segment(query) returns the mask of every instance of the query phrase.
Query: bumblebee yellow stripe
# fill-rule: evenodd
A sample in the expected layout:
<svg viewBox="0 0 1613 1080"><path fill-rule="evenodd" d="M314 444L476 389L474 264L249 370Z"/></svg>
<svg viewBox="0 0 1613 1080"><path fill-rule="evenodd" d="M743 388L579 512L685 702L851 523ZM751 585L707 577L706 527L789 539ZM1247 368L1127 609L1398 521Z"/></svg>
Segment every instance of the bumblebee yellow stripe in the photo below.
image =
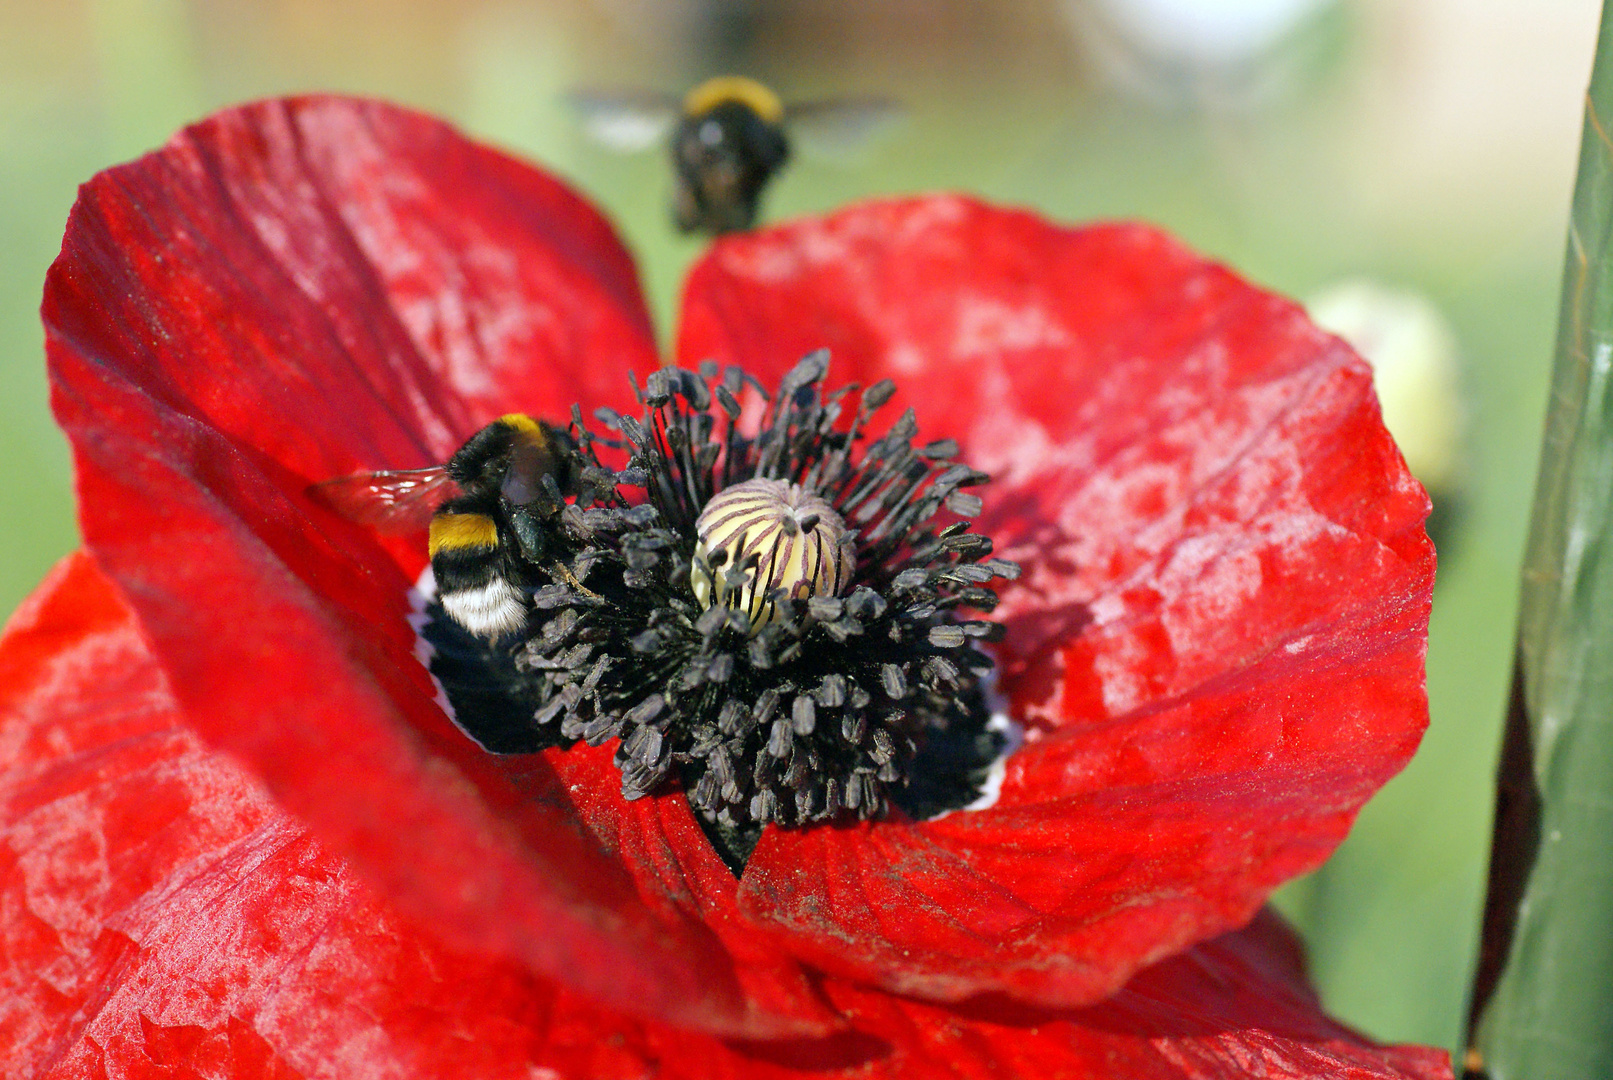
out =
<svg viewBox="0 0 1613 1080"><path fill-rule="evenodd" d="M733 101L747 106L766 122L776 124L784 119L784 107L780 98L761 83L742 76L719 76L710 79L693 88L684 99L684 111L687 116L699 116L726 102Z"/></svg>
<svg viewBox="0 0 1613 1080"><path fill-rule="evenodd" d="M431 518L428 542L428 554L434 558L441 550L492 549L499 545L496 522L486 515L474 513L440 513Z"/></svg>
<svg viewBox="0 0 1613 1080"><path fill-rule="evenodd" d="M530 434L542 434L540 424L529 415L517 413L511 413L500 416L498 421L517 430Z"/></svg>

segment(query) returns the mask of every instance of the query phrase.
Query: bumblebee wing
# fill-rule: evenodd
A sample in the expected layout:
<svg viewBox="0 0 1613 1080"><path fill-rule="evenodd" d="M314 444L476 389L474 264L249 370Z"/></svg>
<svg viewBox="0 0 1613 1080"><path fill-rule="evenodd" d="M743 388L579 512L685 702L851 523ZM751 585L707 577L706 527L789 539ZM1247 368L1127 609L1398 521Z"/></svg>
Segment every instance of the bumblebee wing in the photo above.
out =
<svg viewBox="0 0 1613 1080"><path fill-rule="evenodd" d="M675 97L650 91L578 89L568 93L568 102L581 121L585 133L593 140L611 149L624 152L641 151L665 142L679 114L680 104Z"/></svg>
<svg viewBox="0 0 1613 1080"><path fill-rule="evenodd" d="M313 498L349 520L387 532L406 532L425 528L438 505L458 490L443 466L412 470L359 472L314 484L308 491Z"/></svg>
<svg viewBox="0 0 1613 1080"><path fill-rule="evenodd" d="M542 481L545 474L553 471L554 455L543 438L519 438L512 443L509 463L501 485L501 496L515 506L525 506L536 500L542 492Z"/></svg>
<svg viewBox="0 0 1613 1080"><path fill-rule="evenodd" d="M875 96L849 96L786 105L785 123L792 140L809 156L822 160L847 161L857 156L895 128L906 112L894 98Z"/></svg>

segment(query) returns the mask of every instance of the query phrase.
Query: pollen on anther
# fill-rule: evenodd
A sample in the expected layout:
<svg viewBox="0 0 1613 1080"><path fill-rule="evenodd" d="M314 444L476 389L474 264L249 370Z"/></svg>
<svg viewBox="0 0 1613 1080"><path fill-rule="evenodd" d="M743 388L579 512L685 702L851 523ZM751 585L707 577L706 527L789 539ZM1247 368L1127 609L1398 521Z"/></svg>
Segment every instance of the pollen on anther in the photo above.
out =
<svg viewBox="0 0 1613 1080"><path fill-rule="evenodd" d="M777 479L757 478L734 485L712 497L696 520L696 549L690 572L691 589L706 609L719 605L745 613L754 632L776 617L778 600L836 596L848 585L855 567L854 547L842 518L826 500L796 484Z"/></svg>

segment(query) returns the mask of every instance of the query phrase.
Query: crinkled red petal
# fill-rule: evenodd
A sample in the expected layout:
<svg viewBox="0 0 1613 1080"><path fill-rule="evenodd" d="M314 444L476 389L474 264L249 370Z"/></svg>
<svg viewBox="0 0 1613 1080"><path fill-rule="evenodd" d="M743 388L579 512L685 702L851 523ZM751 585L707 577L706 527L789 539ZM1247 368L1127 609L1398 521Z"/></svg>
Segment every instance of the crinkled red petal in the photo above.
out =
<svg viewBox="0 0 1613 1080"><path fill-rule="evenodd" d="M556 778L591 835L633 875L645 904L666 917L694 916L711 929L729 953L751 1014L747 1022L759 1035L789 1030L793 1034L818 1036L844 1026L839 1013L821 997L814 979L768 927L758 925L740 911L736 879L719 857L695 819L681 790L629 802L621 795L621 773L614 763L615 741L596 748L579 743L566 751L548 754Z"/></svg>
<svg viewBox="0 0 1613 1080"><path fill-rule="evenodd" d="M626 865L590 835L544 760L510 762L488 757L450 726L415 655L406 593L423 560L420 537L383 539L312 504L308 484L363 467L410 467L441 461L478 423L515 408L564 418L571 402L624 404L627 369L654 365L653 345L630 260L601 217L558 183L423 116L372 103L318 98L246 106L187 130L160 152L99 176L83 188L46 286L44 308L55 409L74 447L85 543L132 606L179 700L204 738L244 758L280 800L403 906L467 950L514 959L625 1008L724 1031L777 1031L746 999L726 946L695 912L643 903L660 870Z"/></svg>
<svg viewBox="0 0 1613 1080"><path fill-rule="evenodd" d="M1437 1080L1451 1074L1436 1050L1377 1047L1322 1017L1305 986L1296 942L1272 916L1142 973L1109 1003L1076 1012L1039 1011L1001 1003L954 1011L828 980L821 992L856 1028L819 1041L734 1043L632 1019L556 987L519 964L451 950L427 927L385 903L283 811L237 762L204 746L185 723L132 611L87 556L73 556L17 615L0 643L0 997L0 1055L24 1079L127 1076L273 1078L368 1076L493 1078L536 1073L568 1078L685 1077L1044 1078L1123 1077L1151 1080L1240 1077Z"/></svg>
<svg viewBox="0 0 1613 1080"><path fill-rule="evenodd" d="M1255 288L1145 226L1061 229L1032 216L949 197L866 204L832 216L720 241L690 277L678 353L687 364L709 357L775 375L810 350L827 346L839 380L898 382L897 408L914 407L923 439L958 438L966 461L993 473L979 525L1025 572L1004 594L1001 686L1032 739L1011 761L996 807L924 823L765 834L740 889L742 910L789 933L790 947L815 964L909 994L954 999L992 990L1063 1006L1103 999L1143 965L1245 922L1280 881L1318 865L1342 838L1360 805L1411 756L1427 720L1422 668L1434 559L1421 525L1428 505L1381 424L1367 369L1342 343L1316 330L1293 304Z"/></svg>

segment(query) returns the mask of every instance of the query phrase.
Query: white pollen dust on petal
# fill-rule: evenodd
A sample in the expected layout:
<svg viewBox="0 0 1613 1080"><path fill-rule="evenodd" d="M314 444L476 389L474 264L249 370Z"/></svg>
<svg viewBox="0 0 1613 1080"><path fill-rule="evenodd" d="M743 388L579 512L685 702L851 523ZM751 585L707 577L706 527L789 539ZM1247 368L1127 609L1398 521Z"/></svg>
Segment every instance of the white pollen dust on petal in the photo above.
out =
<svg viewBox="0 0 1613 1080"><path fill-rule="evenodd" d="M997 733L1003 738L1003 746L989 766L985 777L979 787L980 794L972 801L955 810L947 810L927 820L937 820L956 812L968 813L992 808L999 800L1006 775L1006 761L1023 746L1026 740L1026 728L1009 715L1009 702L997 690L997 674L995 668L982 679L980 688L991 711L984 730Z"/></svg>
<svg viewBox="0 0 1613 1080"><path fill-rule="evenodd" d="M437 596L437 588L433 571L429 562L409 592L410 614L406 619L414 635L414 655L430 676L435 691L434 700L455 725L459 726L454 710L441 683L431 671L431 662L436 655L436 649L423 635L424 628L432 620L426 609Z"/></svg>
<svg viewBox="0 0 1613 1080"><path fill-rule="evenodd" d="M1022 746L1025 740L1024 726L1012 719L1003 708L994 708L986 724L986 730L999 733L1004 739L1003 749L990 765L986 776L981 784L979 797L961 808L963 812L972 812L991 808L999 800L1006 775L1006 765L1008 758Z"/></svg>

